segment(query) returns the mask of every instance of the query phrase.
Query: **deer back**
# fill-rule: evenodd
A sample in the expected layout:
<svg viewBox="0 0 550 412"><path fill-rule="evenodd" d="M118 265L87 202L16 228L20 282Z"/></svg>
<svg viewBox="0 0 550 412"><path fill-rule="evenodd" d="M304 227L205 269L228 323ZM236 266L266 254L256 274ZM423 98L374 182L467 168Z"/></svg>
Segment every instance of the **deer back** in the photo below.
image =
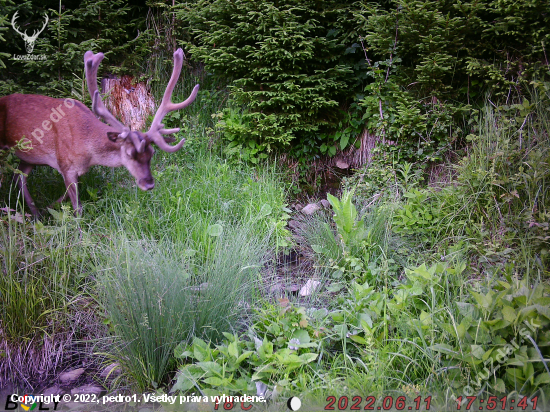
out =
<svg viewBox="0 0 550 412"><path fill-rule="evenodd" d="M117 161L118 147L107 138L107 134L115 129L99 121L83 103L73 99L57 99L40 95L30 95L14 94L0 98L0 145L4 147L12 147L22 140L24 149L16 152L18 157L28 163L38 165L48 165L60 171L68 166L78 169L83 173L92 165L97 164L116 167L120 165L120 160Z"/></svg>

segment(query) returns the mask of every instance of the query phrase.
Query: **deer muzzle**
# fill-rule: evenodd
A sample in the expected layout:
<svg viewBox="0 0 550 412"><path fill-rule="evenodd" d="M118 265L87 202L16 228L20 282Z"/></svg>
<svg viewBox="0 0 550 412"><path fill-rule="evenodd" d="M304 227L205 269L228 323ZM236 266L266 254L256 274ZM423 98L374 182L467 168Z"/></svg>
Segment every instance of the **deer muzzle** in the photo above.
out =
<svg viewBox="0 0 550 412"><path fill-rule="evenodd" d="M147 191L151 190L154 188L155 184L154 180L152 177L148 177L148 178L139 179L137 183L139 188L142 190Z"/></svg>

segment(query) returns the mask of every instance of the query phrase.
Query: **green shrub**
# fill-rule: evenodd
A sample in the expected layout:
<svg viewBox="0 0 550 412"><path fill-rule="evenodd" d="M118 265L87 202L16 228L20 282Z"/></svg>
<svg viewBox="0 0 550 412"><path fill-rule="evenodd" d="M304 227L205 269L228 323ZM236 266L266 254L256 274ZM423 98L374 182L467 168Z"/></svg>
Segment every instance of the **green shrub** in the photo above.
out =
<svg viewBox="0 0 550 412"><path fill-rule="evenodd" d="M547 359L550 355L550 332L548 328L550 324L550 287L542 283L531 284L528 277L520 281L508 275L505 281L498 281L488 287L484 287L477 291L471 290L472 298L469 302L456 302L460 315L450 323L441 323L442 327L452 339L452 343L438 343L432 348L445 355L449 369L458 366L466 377L466 382L462 381L461 389L469 395L482 391L492 394L501 394L516 391L523 396L532 396L543 393L547 397L550 392L550 372ZM461 375L453 373L454 378ZM453 386L458 386L456 381Z"/></svg>
<svg viewBox="0 0 550 412"><path fill-rule="evenodd" d="M473 141L469 152L455 168L455 180L441 188L413 188L404 193L404 202L394 215L394 231L421 241L428 247L436 247L442 253L455 247L464 248L488 267L497 264L501 266L516 259L528 262L520 254L524 251L530 259L536 256L544 262L548 259L548 176L550 158L548 128L548 97L538 95L533 103L526 100L519 104L486 109L480 122L479 134L468 136Z"/></svg>
<svg viewBox="0 0 550 412"><path fill-rule="evenodd" d="M119 63L127 56L132 60L133 47L148 38L148 32L132 41L135 36L137 22L133 21L129 13L130 8L124 0L107 1L103 0L97 2L85 1L76 7L64 6L62 11L60 2L48 1L38 5L31 1L26 1L16 4L2 6L3 11L11 17L17 10L19 14L18 24L23 25L30 22L38 29L46 14L50 17L46 30L37 38L34 50L34 54L43 54L48 57L43 60L30 60L26 61L10 60L5 61L7 68L0 76L2 80L17 79L17 92L38 93L59 97L60 93L65 96L71 96L71 89L82 90L82 85L79 79L75 78L74 73L80 74L83 63L83 55L88 50L115 51L112 55ZM5 50L10 54L20 55L24 50L23 41L15 31L10 30L5 33L7 42ZM110 70L117 70L116 66L111 66ZM142 59L146 54L140 54ZM137 11L135 6L132 10Z"/></svg>
<svg viewBox="0 0 550 412"><path fill-rule="evenodd" d="M447 337L438 323L438 319L449 320L448 310L452 310L455 299L463 297L463 288L465 263L447 264L435 264L430 266L422 265L406 270L403 279L393 281L385 285L376 286L370 281L363 284L352 282L346 293L340 296L329 314L328 336L334 348L341 348L345 356L354 360L343 370L343 378L348 386L347 380L358 373L362 378L362 382L369 381L373 391L401 390L408 392L417 387L426 388L429 393L438 393L449 383L433 373L442 367L439 354L430 347L435 344L446 341ZM422 391L418 388L417 395Z"/></svg>
<svg viewBox="0 0 550 412"><path fill-rule="evenodd" d="M412 189L403 194L405 201L401 208L397 209L394 220L394 229L396 233L412 235L419 239L427 245L432 247L433 235L434 231L446 215L439 205L429 200L432 192L428 189Z"/></svg>
<svg viewBox="0 0 550 412"><path fill-rule="evenodd" d="M393 236L390 225L393 209L391 204L377 205L372 200L367 204L363 204L359 213L353 202L353 191L345 191L339 199L329 194L326 194L334 212L333 222L317 218L305 219L304 223L300 223L297 230L300 236L306 242L305 246L313 250L315 261L330 272L332 278L341 283L332 284L329 289L334 292L343 288L346 282L354 279L362 283L367 279L377 282L387 281L377 276L381 273L393 275L403 260L399 255L403 250L400 240ZM399 265L395 259L400 260Z"/></svg>
<svg viewBox="0 0 550 412"><path fill-rule="evenodd" d="M337 29L339 19L347 14L347 4L333 1L304 3L295 1L280 3L269 1L256 2L238 1L203 0L196 3L183 5L175 14L188 24L195 41L187 44L194 59L203 60L210 71L233 80L231 88L232 97L238 109L227 109L224 113L221 124L225 138L229 143L226 151L241 154L248 160L256 161L274 149L288 149L289 145L299 151L311 145L309 140L322 132L333 131L333 123L339 120L338 102L345 94L352 69L341 59L346 48L343 42L343 32ZM318 153L320 144L313 146L314 154ZM321 143L332 145L333 139Z"/></svg>
<svg viewBox="0 0 550 412"><path fill-rule="evenodd" d="M391 157L396 162L402 161L413 162L438 162L442 160L442 155L451 148L450 143L465 136L463 132L457 125L460 121L462 116L471 112L470 108L461 105L445 104L435 101L426 101L400 86L395 79L388 80L387 73L393 73L392 66L386 62L376 62L369 74L374 81L365 88L366 95L358 104L364 111L363 119L368 130L388 140L393 144L382 146L387 157ZM394 58L392 64L398 64L402 59ZM388 65L388 72L382 67Z"/></svg>
<svg viewBox="0 0 550 412"><path fill-rule="evenodd" d="M550 40L549 21L550 7L546 1L525 2L469 1L459 3L418 0L396 0L389 2L360 2L354 12L356 26L349 35L351 41L362 40L354 46L362 48L369 68L367 75L373 79L365 88L365 96L359 99L359 105L364 108L364 119L368 130L396 143L386 148L397 159L402 158L408 161L441 161L444 151L461 146L473 127L463 120L476 112L471 110L482 106L485 95L489 92L494 101L508 101L511 95L525 96L517 84L535 79L547 79L548 74L545 48Z"/></svg>
<svg viewBox="0 0 550 412"><path fill-rule="evenodd" d="M176 383L171 390L184 392L196 387L208 395L217 395L221 393L242 394L258 393L274 397L283 392L300 389L305 390L303 368L317 359L322 350L324 332L310 324L310 318L303 307L297 308L290 304L288 299L279 299L279 306L267 306L256 313L257 321L250 328L247 334L239 335L224 334L226 339L220 344L212 346L197 338L188 348L185 344L176 347L176 357L193 361L179 369ZM323 316L324 312L314 313L315 319Z"/></svg>

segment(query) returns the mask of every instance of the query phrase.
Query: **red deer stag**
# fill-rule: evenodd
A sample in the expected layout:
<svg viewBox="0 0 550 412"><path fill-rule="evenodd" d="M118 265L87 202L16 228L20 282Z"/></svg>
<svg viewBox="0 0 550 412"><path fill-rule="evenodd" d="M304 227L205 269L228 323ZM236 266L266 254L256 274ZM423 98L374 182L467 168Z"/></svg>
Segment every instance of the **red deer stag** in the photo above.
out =
<svg viewBox="0 0 550 412"><path fill-rule="evenodd" d="M162 150L168 152L176 152L182 147L185 139L172 146L168 144L166 135L178 132L180 128L164 129L163 119L168 112L179 110L191 104L197 96L199 85L195 86L190 96L183 102L176 104L171 102L171 95L181 72L183 60L183 51L179 48L174 54L174 64L172 74L161 102L148 132L132 131L116 119L105 107L97 88L97 71L100 63L104 57L103 53L86 52L84 58L86 79L92 102L92 111L79 101L68 99L57 99L40 95L28 95L14 94L0 98L0 148L14 147L21 139L32 149L26 150L16 150L15 154L21 161L18 168L23 173L16 178L26 203L35 217L39 216L38 210L33 201L27 187L27 176L35 165L48 165L59 171L63 176L67 191L57 202L62 202L69 196L76 214L81 214L77 188L78 178L94 165L113 167L125 166L135 178L138 187L143 190L151 190L154 186L154 180L151 173L150 162L154 151L152 142ZM107 124L100 121L96 116L104 120Z"/></svg>

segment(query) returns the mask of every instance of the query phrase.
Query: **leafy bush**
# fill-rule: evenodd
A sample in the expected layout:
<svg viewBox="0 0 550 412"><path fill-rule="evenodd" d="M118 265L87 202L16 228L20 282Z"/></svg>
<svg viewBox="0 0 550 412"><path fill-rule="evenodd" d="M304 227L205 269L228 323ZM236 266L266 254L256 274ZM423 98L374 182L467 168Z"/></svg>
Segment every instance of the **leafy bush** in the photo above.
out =
<svg viewBox="0 0 550 412"><path fill-rule="evenodd" d="M349 293L339 298L339 306L342 309L332 312L332 321L345 324L345 331L342 336L348 334L351 340L361 345L370 347L374 344L382 346L389 337L390 329L394 328L393 336L401 336L409 334L417 329L424 330L423 337L435 338L432 322L433 308L451 304L451 300L447 295L450 287L457 283L466 267L463 263L454 268L446 265L436 264L429 267L423 264L415 268L405 270L406 279L402 282L393 282L392 288L377 288L366 282L362 284L352 282L349 289Z"/></svg>
<svg viewBox="0 0 550 412"><path fill-rule="evenodd" d="M516 391L521 395L548 395L550 376L547 363L550 334L547 327L550 323L550 286L524 278L520 281L510 276L485 286L470 287L462 291L466 265L462 262L454 267L438 263L429 267L423 265L405 271L406 280L392 289L378 289L368 284L352 283L348 294L339 297L338 310L331 311L332 325L328 327L341 330L341 337L347 336L366 363L376 368L385 349L393 342L406 342L410 352L401 352L401 360L392 358L392 368L387 368L387 373L410 384L422 383L433 370L437 371L436 383L455 389L455 397L478 393L499 394ZM418 347L411 352L411 344ZM418 380L410 379L414 374Z"/></svg>
<svg viewBox="0 0 550 412"><path fill-rule="evenodd" d="M430 190L424 189L412 189L402 195L406 200L402 207L397 210L394 219L394 229L396 233L413 235L429 246L432 246L434 228L436 228L446 215L442 210L440 206L435 203L428 200L431 194Z"/></svg>
<svg viewBox="0 0 550 412"><path fill-rule="evenodd" d="M451 247L467 248L470 253L477 256L481 264L489 267L495 264L502 266L518 257L518 252L524 250L530 258L536 256L544 262L548 260L548 212L549 206L547 193L549 153L548 118L547 110L549 99L544 95L538 95L532 103L524 99L521 103L495 108L486 108L480 124L479 134L468 136L473 142L468 154L455 168L455 178L452 184L439 188L412 188L404 193L404 202L394 215L394 227L396 232L424 242L428 248L434 246L444 255Z"/></svg>
<svg viewBox="0 0 550 412"><path fill-rule="evenodd" d="M456 365L466 375L468 388L463 389L469 394L483 390L493 394L500 394L514 390L523 395L533 396L539 391L550 394L550 371L548 367L547 360L550 355L550 309L550 287L542 283L530 284L528 277L520 281L509 276L503 281L499 281L490 287L484 287L477 291L472 290L472 302L456 302L461 315L451 323L445 323L441 325L452 339L454 343L438 343L432 348L444 354L449 361L445 362L451 370ZM459 378L460 374L452 373L453 378ZM452 384L457 387L457 381Z"/></svg>
<svg viewBox="0 0 550 412"><path fill-rule="evenodd" d="M126 57L135 63L146 56L147 52L135 56L135 47L150 40L148 31L134 39L139 23L133 19L129 11L138 12L137 6L129 7L124 0L103 1L84 1L76 7L68 5L62 8L58 1L41 2L40 6L31 1L25 1L21 3L3 5L1 14L6 14L11 17L16 11L20 12L18 22L22 24L30 22L38 28L46 13L50 18L45 31L37 38L34 53L47 55L46 60L5 60L6 68L0 76L1 80L17 79L17 91L39 93L59 97L59 93L70 97L72 89L82 90L82 83L73 73L81 74L77 67L83 68L83 54L90 49L104 51L119 63ZM20 36L12 29L5 33L7 44L5 51L12 55L20 55L24 49ZM111 61L110 71L117 70L115 62Z"/></svg>
<svg viewBox="0 0 550 412"><path fill-rule="evenodd" d="M288 299L280 299L277 307L268 307L257 313L258 321L250 328L248 333L241 336L224 333L226 339L220 344L212 346L197 338L188 348L185 344L176 347L176 357L193 361L179 369L176 383L171 390L185 392L197 386L207 395L218 395L227 391L232 394L256 393L265 396L268 387L273 389L267 395L274 396L286 390L306 389L302 380L301 369L317 359L322 345L322 338L324 334L321 329L317 330L310 324L305 308L297 308L290 304Z"/></svg>
<svg viewBox="0 0 550 412"><path fill-rule="evenodd" d="M391 64L387 62L376 62L368 73L374 81L365 88L366 95L358 104L364 111L363 119L368 130L389 140L391 144L383 146L385 155L392 158L395 163L401 160L411 162L426 161L437 162L442 160L442 155L451 148L450 143L464 136L463 131L456 125L461 119L460 115L469 114L470 108L459 105L444 104L434 100L419 99L416 95L400 86L394 79L388 80L387 74L394 73L393 66L402 60L396 57ZM387 72L383 66L388 66Z"/></svg>
<svg viewBox="0 0 550 412"><path fill-rule="evenodd" d="M523 92L517 82L548 77L545 46L550 38L549 23L550 7L546 1L505 3L494 1L480 3L475 1L438 3L424 0L397 0L389 2L361 2L359 10L353 10L357 26L350 34L350 42L361 38L361 44L355 43L356 48L362 48L369 68L367 74L373 81L365 87L365 95L358 103L364 110L364 119L368 129L395 143L385 148L397 157L410 161L440 161L443 153L453 145L460 147L464 139L471 131L472 125L464 124L464 118L473 114L472 109L481 106L487 92L500 101L509 98L511 92L521 96Z"/></svg>
<svg viewBox="0 0 550 412"><path fill-rule="evenodd" d="M381 206L376 204L375 200L363 205L359 213L353 202L353 191L345 191L339 199L330 194L326 194L334 212L332 224L336 227L331 228L331 222L315 219L299 225L298 230L300 237L305 240L306 246L315 252L315 258L320 265L330 270L332 278L338 281L344 281L344 283L331 285L330 291L339 291L346 282L354 279L362 283L367 279L378 281L378 273L386 273L395 274L398 265L394 259L403 260L398 256L401 242L393 236L389 225L393 211L391 204ZM381 270L382 265L387 271Z"/></svg>

